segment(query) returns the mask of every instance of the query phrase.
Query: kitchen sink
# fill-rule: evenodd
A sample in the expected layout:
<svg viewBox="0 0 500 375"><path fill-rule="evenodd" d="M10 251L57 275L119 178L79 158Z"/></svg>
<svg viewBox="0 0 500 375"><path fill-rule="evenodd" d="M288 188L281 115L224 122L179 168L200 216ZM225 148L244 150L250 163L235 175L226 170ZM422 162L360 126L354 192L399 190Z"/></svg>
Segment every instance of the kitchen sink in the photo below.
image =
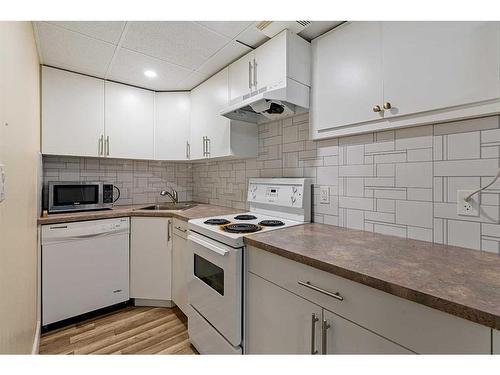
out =
<svg viewBox="0 0 500 375"><path fill-rule="evenodd" d="M161 204L148 206L146 207L140 208L140 210L150 210L154 211L171 210L183 210L197 206L195 205L197 204L189 203L164 203L166 204Z"/></svg>

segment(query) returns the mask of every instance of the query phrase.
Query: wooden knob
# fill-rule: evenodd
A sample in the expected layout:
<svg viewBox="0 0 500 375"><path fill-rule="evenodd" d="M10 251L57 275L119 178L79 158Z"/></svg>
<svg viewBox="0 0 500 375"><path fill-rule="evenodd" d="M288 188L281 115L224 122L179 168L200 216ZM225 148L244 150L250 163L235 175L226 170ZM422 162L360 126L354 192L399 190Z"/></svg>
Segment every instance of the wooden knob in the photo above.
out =
<svg viewBox="0 0 500 375"><path fill-rule="evenodd" d="M390 102L385 102L383 108L384 106L384 109L388 110L392 108L392 106Z"/></svg>
<svg viewBox="0 0 500 375"><path fill-rule="evenodd" d="M376 105L371 109L375 112L381 112L381 107L378 105Z"/></svg>

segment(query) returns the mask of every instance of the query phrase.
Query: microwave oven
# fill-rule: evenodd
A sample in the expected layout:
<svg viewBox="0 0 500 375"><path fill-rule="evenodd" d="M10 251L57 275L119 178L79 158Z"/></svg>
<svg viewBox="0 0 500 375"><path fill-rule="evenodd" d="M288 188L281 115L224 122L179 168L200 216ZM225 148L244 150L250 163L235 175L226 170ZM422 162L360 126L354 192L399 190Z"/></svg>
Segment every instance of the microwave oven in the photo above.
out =
<svg viewBox="0 0 500 375"><path fill-rule="evenodd" d="M49 182L48 187L48 212L50 213L93 210L110 209L113 207L113 193L114 185L101 182Z"/></svg>

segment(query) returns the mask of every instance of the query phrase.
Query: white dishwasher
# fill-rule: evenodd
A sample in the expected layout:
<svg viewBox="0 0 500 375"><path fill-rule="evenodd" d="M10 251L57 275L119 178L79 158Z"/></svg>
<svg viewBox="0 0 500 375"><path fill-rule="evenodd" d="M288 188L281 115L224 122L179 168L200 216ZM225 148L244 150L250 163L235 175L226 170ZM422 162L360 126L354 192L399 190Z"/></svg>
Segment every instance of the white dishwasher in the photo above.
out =
<svg viewBox="0 0 500 375"><path fill-rule="evenodd" d="M129 218L118 218L49 225L42 226L42 322L43 326L129 300Z"/></svg>

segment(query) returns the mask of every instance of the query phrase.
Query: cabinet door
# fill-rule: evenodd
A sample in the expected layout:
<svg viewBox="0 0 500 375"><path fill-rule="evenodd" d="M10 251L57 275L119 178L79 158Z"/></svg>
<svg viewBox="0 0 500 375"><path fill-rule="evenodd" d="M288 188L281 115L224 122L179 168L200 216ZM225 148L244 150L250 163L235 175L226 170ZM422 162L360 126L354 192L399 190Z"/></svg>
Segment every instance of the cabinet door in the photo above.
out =
<svg viewBox="0 0 500 375"><path fill-rule="evenodd" d="M191 128L191 159L197 159L207 157L218 157L230 155L230 120L220 115L221 109L228 105L228 67L209 79L192 91L191 96L192 101ZM203 137L209 137L208 146L209 155L203 156Z"/></svg>
<svg viewBox="0 0 500 375"><path fill-rule="evenodd" d="M171 276L172 260L171 219L161 218L133 217L131 221L130 267L130 298L161 300L171 300Z"/></svg>
<svg viewBox="0 0 500 375"><path fill-rule="evenodd" d="M344 25L313 41L312 45L313 53L313 74L311 98L311 115L312 125L316 131L375 120L382 118L383 112L374 112L373 107L377 105L382 106L383 95L381 69L381 26L379 22L353 22Z"/></svg>
<svg viewBox="0 0 500 375"><path fill-rule="evenodd" d="M104 81L91 77L43 66L42 71L42 154L49 154L83 156L91 156L95 157L100 155L101 145L100 139L104 136Z"/></svg>
<svg viewBox="0 0 500 375"><path fill-rule="evenodd" d="M173 239L172 266L172 299L184 314L188 315L188 285L190 272L189 274L188 270L190 256L188 254L187 241L186 239L174 233Z"/></svg>
<svg viewBox="0 0 500 375"><path fill-rule="evenodd" d="M322 354L412 354L412 352L347 320L327 310L323 310L322 333Z"/></svg>
<svg viewBox="0 0 500 375"><path fill-rule="evenodd" d="M499 97L499 27L497 22L382 22L383 48L383 65L384 101L391 103L393 109L386 112L386 116L403 115L483 101Z"/></svg>
<svg viewBox="0 0 500 375"><path fill-rule="evenodd" d="M245 331L246 335L246 354L310 354L315 351L320 351L320 338L321 308L285 290L252 273L248 273L247 296L247 314Z"/></svg>
<svg viewBox="0 0 500 375"><path fill-rule="evenodd" d="M106 138L109 137L106 154L110 157L136 159L154 159L154 92L120 84L110 82L106 82L105 101Z"/></svg>
<svg viewBox="0 0 500 375"><path fill-rule="evenodd" d="M188 152L190 136L190 97L189 92L157 92L155 99L155 112L156 116L155 127L155 160L187 160L189 157Z"/></svg>
<svg viewBox="0 0 500 375"><path fill-rule="evenodd" d="M259 47L255 51L254 80L255 90L259 90L268 87L278 85L285 84L287 75L287 31L284 31L279 34Z"/></svg>
<svg viewBox="0 0 500 375"><path fill-rule="evenodd" d="M254 52L250 52L239 59L230 65L229 68L230 102L233 103L243 100L243 96L249 94L253 89L253 62L255 57Z"/></svg>

